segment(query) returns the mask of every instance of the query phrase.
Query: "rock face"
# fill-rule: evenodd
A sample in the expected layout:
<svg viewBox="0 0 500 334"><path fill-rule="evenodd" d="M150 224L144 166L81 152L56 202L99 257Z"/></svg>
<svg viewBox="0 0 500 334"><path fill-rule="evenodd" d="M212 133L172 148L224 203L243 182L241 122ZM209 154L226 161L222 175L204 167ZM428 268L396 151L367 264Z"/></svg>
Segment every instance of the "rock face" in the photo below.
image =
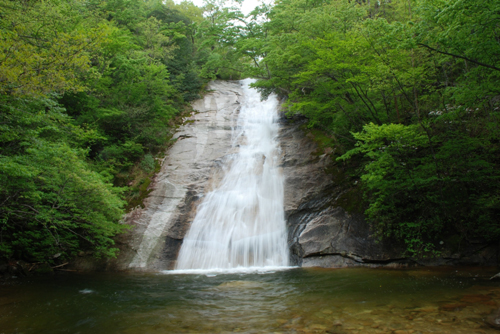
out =
<svg viewBox="0 0 500 334"><path fill-rule="evenodd" d="M173 269L182 241L196 214L196 208L204 194L216 187L222 176L222 163L226 155L232 154L232 132L236 125L241 102L244 98L240 83L216 81L207 86L211 91L204 98L194 102L193 107L195 111L178 130L175 136L176 141L163 161L161 170L150 186L153 190L145 201L145 209L137 208L125 217L125 222L133 227L129 233L121 236L116 240L120 252L119 259L98 263L81 258L77 259L74 267L81 270L94 270L99 269L152 271L156 270ZM370 236L370 231L358 204L358 210L346 210L362 200L351 194L356 187L335 163L331 156L331 150L320 150L315 142L301 128L302 122L281 117L279 139L282 157L282 170L285 177L285 191L284 206L292 264L305 267L386 266L403 266L417 262L401 257L401 249L391 244L377 243ZM483 264L497 265L497 248L476 244L462 249L461 254L443 249L443 257L419 263L429 265Z"/></svg>
<svg viewBox="0 0 500 334"><path fill-rule="evenodd" d="M332 175L333 161L329 153L319 152L317 145L305 133L300 127L302 125L300 121L291 122L283 118L279 141L281 145L283 157L282 167L285 178L285 216L287 220L288 236L293 264L305 267L317 266L324 267L339 267L357 265L403 265L406 261L398 256L400 250L383 244L377 244L370 236L369 228L364 219L362 214L350 214L340 206L339 200L346 193L339 181Z"/></svg>
<svg viewBox="0 0 500 334"><path fill-rule="evenodd" d="M204 98L194 102L192 106L195 111L178 130L173 138L178 140L169 150L167 155L162 162L162 167L151 186L153 190L144 202L145 208L137 208L127 215L125 222L133 226L132 231L118 240L120 255L118 259L108 264L108 269L149 271L173 268L182 240L194 217L196 204L204 194L215 186L220 179L220 167L224 156L231 153L231 136L237 120L242 94L239 82L226 82L218 81L210 84L207 89L212 90Z"/></svg>
<svg viewBox="0 0 500 334"><path fill-rule="evenodd" d="M399 267L411 264L432 265L498 265L498 251L496 246L469 243L462 246L460 251L452 251L444 245L441 257L424 260L417 260L401 257L402 250L399 246L387 243L377 243L371 236L369 227L364 218L362 206L348 212L345 208L356 206L354 202L362 200L352 196L352 191L360 193L355 184L342 172L330 155L331 151L319 149L317 144L302 130L300 121L292 121L282 118L282 125L279 137L283 158L282 165L285 178L285 214L288 230L288 236L293 264L308 267L382 266Z"/></svg>

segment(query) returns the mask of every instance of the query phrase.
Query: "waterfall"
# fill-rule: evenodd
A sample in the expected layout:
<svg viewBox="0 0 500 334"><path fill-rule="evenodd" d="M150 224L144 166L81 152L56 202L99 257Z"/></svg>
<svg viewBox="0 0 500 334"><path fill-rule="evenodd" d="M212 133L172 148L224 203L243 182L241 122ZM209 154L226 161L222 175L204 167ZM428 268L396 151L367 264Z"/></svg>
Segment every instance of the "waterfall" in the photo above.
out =
<svg viewBox="0 0 500 334"><path fill-rule="evenodd" d="M248 86L252 81L247 79L242 81L244 97L238 118L237 127L233 130L232 145L237 153L227 155L223 161L224 175L218 187L206 194L198 208L197 213L187 234L184 239L177 262L176 270L197 269L223 269L262 267L278 267L287 266L289 260L283 204L283 177L278 166L280 158L279 147L276 138L278 129L277 118L278 101L273 95L265 101L260 101L260 94Z"/></svg>

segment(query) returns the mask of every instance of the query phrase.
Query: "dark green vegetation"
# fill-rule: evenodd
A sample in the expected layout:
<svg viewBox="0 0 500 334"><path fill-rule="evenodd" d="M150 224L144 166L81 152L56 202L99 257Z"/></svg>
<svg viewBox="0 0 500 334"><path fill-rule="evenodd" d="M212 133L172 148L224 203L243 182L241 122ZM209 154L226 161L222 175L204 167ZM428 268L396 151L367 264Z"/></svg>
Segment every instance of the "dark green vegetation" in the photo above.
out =
<svg viewBox="0 0 500 334"><path fill-rule="evenodd" d="M422 256L434 255L440 244L453 240L457 247L471 241L488 242L498 241L500 236L500 146L500 2L484 0L397 0L369 1L329 0L323 1L281 0L272 8L261 8L262 17L267 19L261 24L249 24L244 32L246 38L236 44L242 54L251 55L258 65L248 69L253 76L261 78L256 85L265 95L273 92L287 98L285 105L289 113L305 116L310 127L320 130L332 139L335 159L353 172L357 170L367 204L366 214L375 235L406 244L407 255Z"/></svg>
<svg viewBox="0 0 500 334"><path fill-rule="evenodd" d="M0 0L0 258L52 263L64 261L83 250L98 256L115 256L112 237L126 228L119 223L126 207L138 206L147 192L151 177L160 166L154 157L168 144L177 116L187 109L186 103L196 98L207 79L215 75L204 68L212 47L203 37L203 10L188 2L177 4L155 0L24 0L20 1Z"/></svg>
<svg viewBox="0 0 500 334"><path fill-rule="evenodd" d="M74 256L80 250L91 250L96 255L114 256L112 236L124 229L118 222L126 207L139 206L158 164L154 157L168 145L175 119L198 94L208 78L237 79L250 76L260 79L255 85L265 97L273 92L286 99L284 106L290 115L304 116L324 149L332 148L337 169L345 169L363 189L367 216L375 235L406 244L408 256L434 255L442 242L458 248L466 242L494 242L500 239L500 141L500 2L483 0L356 0L281 0L273 6L260 5L247 18L238 11L213 0L202 10L185 1L179 5L157 0L0 0L0 257L55 262ZM348 207L356 207L357 190L343 200Z"/></svg>

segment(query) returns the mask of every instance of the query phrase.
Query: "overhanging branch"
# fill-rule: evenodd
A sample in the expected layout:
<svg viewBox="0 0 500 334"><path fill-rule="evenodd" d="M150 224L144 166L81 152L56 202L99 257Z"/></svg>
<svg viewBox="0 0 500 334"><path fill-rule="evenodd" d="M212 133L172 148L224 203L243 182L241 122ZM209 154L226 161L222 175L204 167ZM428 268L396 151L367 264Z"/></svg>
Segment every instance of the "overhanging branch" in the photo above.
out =
<svg viewBox="0 0 500 334"><path fill-rule="evenodd" d="M457 55L442 51L436 49L424 44L420 43L419 43L416 45L422 46L432 51L437 52L442 54L451 56L455 58L463 59L475 64L498 71L500 71L500 68L477 61L463 56Z"/></svg>

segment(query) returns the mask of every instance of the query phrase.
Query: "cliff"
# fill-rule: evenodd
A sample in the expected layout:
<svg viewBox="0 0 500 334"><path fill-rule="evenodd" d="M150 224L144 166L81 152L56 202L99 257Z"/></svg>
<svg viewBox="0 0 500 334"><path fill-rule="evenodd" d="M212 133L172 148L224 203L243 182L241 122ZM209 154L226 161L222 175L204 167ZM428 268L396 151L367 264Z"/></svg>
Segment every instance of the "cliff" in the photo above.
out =
<svg viewBox="0 0 500 334"><path fill-rule="evenodd" d="M303 129L303 123L299 120L287 119L283 117L279 140L281 144L283 159L282 165L285 178L285 213L288 229L288 236L293 264L305 267L385 266L396 267L411 265L498 265L498 245L488 245L479 241L475 243L469 242L458 245L447 241L442 245L440 258L414 259L401 256L404 250L402 246L385 242L378 242L372 238L368 223L364 220L361 192L356 181L351 181L340 164L336 162L332 156L332 149L320 149L310 132Z"/></svg>
<svg viewBox="0 0 500 334"><path fill-rule="evenodd" d="M363 208L359 185L350 179L332 157L332 150L319 148L312 135L303 129L303 122L281 116L279 138L281 150L281 166L285 181L284 208L288 231L288 240L292 265L307 267L384 266L397 267L416 264L431 265L497 265L497 247L480 243L463 245L458 250L447 244L443 246L441 258L418 260L402 257L402 248L398 245L376 241L371 236L370 229L362 214ZM77 259L74 267L81 270L93 270L97 269L149 271L173 269L183 239L195 216L197 206L205 194L215 187L221 179L224 158L233 153L232 133L236 126L241 103L244 98L239 82L215 81L208 86L209 91L204 98L193 103L194 112L179 128L174 137L176 141L163 160L161 169L150 186L151 192L145 202L145 208L137 207L125 217L124 222L132 226L132 230L116 239L121 255L116 259L98 263L85 257Z"/></svg>

